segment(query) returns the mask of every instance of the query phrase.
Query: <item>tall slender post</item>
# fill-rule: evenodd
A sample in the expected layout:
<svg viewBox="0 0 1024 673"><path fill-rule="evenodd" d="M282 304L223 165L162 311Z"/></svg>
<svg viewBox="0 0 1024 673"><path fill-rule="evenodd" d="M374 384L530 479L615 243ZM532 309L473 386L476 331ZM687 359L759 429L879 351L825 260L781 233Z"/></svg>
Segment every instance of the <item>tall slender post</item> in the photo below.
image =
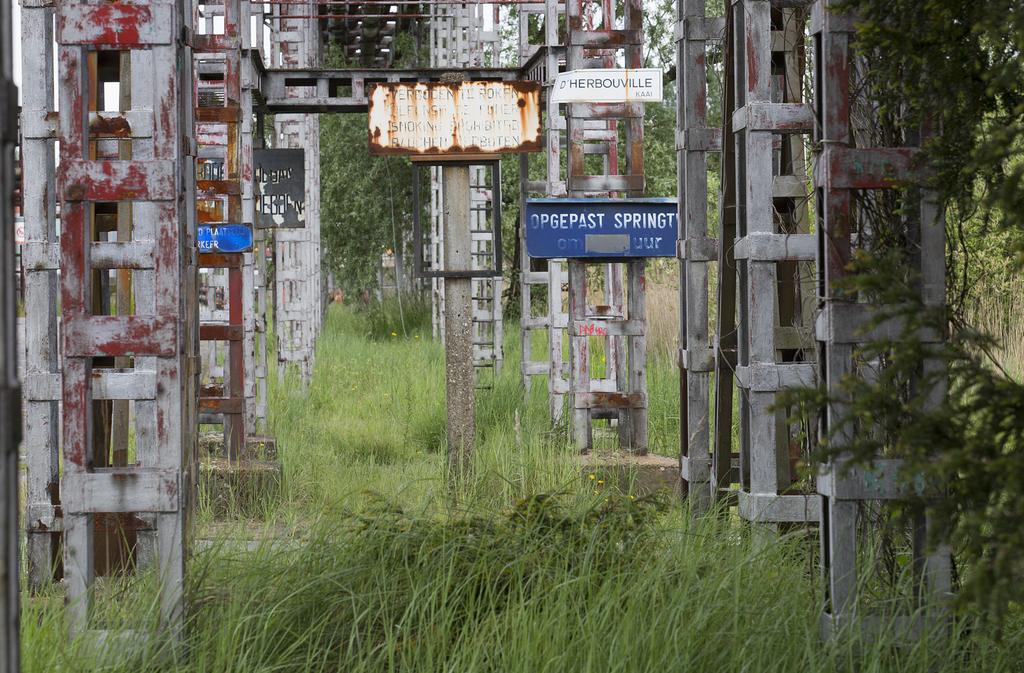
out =
<svg viewBox="0 0 1024 673"><path fill-rule="evenodd" d="M527 390L533 377L544 375L547 379L550 420L555 425L562 423L568 386L563 358L563 339L568 322L564 287L568 281L565 259L532 259L525 250L525 227L521 225L521 269L520 273L522 348L522 371ZM546 0L535 5L523 5L520 9L520 63L528 79L542 82L549 93L559 69L559 17L564 11L564 4L556 0ZM566 196L566 184L562 177L560 146L564 145L561 138L566 129L566 122L559 105L546 94L542 100L546 117L543 140L545 174L543 180L530 180L528 156L522 155L520 164L521 196L523 203L532 194L540 194L546 197ZM544 329L547 341L543 353L533 354L531 332ZM543 30L538 43L531 42L530 16L543 20ZM547 297L543 304L543 313L535 313L534 296Z"/></svg>
<svg viewBox="0 0 1024 673"><path fill-rule="evenodd" d="M680 273L679 302L680 307L679 352L680 386L680 463L682 475L692 511L699 514L707 509L712 498L710 439L712 375L714 368L713 336L710 330L709 281L712 266L717 260L719 241L708 234L708 159L710 154L721 152L721 129L708 127L707 42L721 41L724 33L724 17L706 17L705 0L682 0L677 3L679 21L676 26L678 83L680 94L677 98L677 162L680 234L677 252Z"/></svg>
<svg viewBox="0 0 1024 673"><path fill-rule="evenodd" d="M15 296L14 231L12 204L6 197L14 193L14 146L17 141L16 122L12 115L17 92L12 80L11 4L6 2L0 9L0 122L0 191L5 197L0 206L0 673L16 673L19 669L19 609L18 448L21 437L20 391L17 376L17 348Z"/></svg>
<svg viewBox="0 0 1024 673"><path fill-rule="evenodd" d="M489 56L496 62L500 43L499 23L495 14L490 30L485 30L485 12L498 9L496 5L467 3L443 3L431 6L430 36L431 42L430 64L432 68L484 68ZM477 384L482 388L490 387L500 373L503 361L502 277L478 275L472 279L473 358ZM496 212L500 212L500 170L483 164L474 164L470 169L470 211L473 234L471 257L476 271L488 269L495 254L495 240L491 223ZM431 230L427 244L432 268L436 270L448 268L443 255L443 218L444 206L442 168L434 166L431 170ZM444 285L447 279L434 277L431 281L432 322L434 338L444 338ZM493 176L488 187L487 175Z"/></svg>
<svg viewBox="0 0 1024 673"><path fill-rule="evenodd" d="M473 342L471 279L447 277L444 284L444 318L446 361L447 425L449 478L455 483L467 476L471 470L475 444ZM447 272L470 271L472 237L470 229L470 168L463 165L445 165L442 170L444 205L444 256Z"/></svg>
<svg viewBox="0 0 1024 673"><path fill-rule="evenodd" d="M26 316L25 371L25 442L27 449L26 509L27 561L30 590L38 590L53 580L58 563L62 522L59 494L59 473L60 425L58 409L60 394L58 270L60 262L56 222L56 168L54 148L56 125L45 122L55 109L54 92L54 8L23 2L21 8L22 80L38 83L23 90L21 119L23 171L31 179L25 180L22 192L26 243L23 247Z"/></svg>

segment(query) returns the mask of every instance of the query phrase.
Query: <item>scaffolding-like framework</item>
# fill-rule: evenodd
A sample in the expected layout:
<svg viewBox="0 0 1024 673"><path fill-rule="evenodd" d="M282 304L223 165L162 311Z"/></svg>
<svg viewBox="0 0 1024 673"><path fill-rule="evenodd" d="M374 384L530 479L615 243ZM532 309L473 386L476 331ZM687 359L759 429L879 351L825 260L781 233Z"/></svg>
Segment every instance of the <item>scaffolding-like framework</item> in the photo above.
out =
<svg viewBox="0 0 1024 673"><path fill-rule="evenodd" d="M243 218L243 157L241 133L242 120L242 14L239 0L197 3L196 24L203 29L196 35L193 55L197 88L195 117L198 152L197 181L197 219L199 224L242 223L251 228L254 222ZM204 376L200 391L200 423L221 423L224 431L223 452L229 459L238 460L242 455L255 418L247 411L254 371L252 332L253 311L252 292L253 263L251 253L199 252L199 267L207 271L200 278L205 280L207 302L200 309L200 346L206 346ZM225 308L219 309L218 288Z"/></svg>
<svg viewBox="0 0 1024 673"><path fill-rule="evenodd" d="M319 119L316 114L277 114L274 119L274 147L305 149L305 227L290 229L277 229L274 234L275 247L274 268L275 295L274 310L278 379L283 381L286 369L292 365L298 368L302 381L307 384L311 381L316 341L322 322L323 297L320 270L320 196ZM317 15L315 0L274 6L270 36L272 68L319 68L322 58L320 36L317 22L308 17ZM316 88L300 86L284 92L287 97L298 100L318 97Z"/></svg>
<svg viewBox="0 0 1024 673"><path fill-rule="evenodd" d="M519 271L521 346L522 351L521 370L525 387L529 390L532 377L546 376L549 401L549 416L554 425L560 424L564 416L565 397L568 392L568 373L563 356L563 346L568 325L567 298L563 289L568 282L565 260L534 260L526 252L526 224L524 220L525 208L520 207L520 266ZM548 197L566 196L567 192L562 168L561 149L564 145L566 123L557 103L551 101L550 90L565 58L565 48L559 43L559 17L565 12L565 4L556 0L546 0L535 5L526 4L519 6L519 59L526 79L542 82L544 119L543 132L544 180L530 180L529 155L520 156L520 204L532 194ZM533 354L533 333L541 329L545 336L544 358L535 358ZM540 20L542 39L539 45L531 42L532 18Z"/></svg>
<svg viewBox="0 0 1024 673"><path fill-rule="evenodd" d="M812 107L803 102L803 38L806 20L806 10L785 8L773 9L769 0L737 0L732 7L732 67L735 107L725 108L733 131L725 141L732 143L735 160L736 228L733 256L736 264L735 304L737 308L738 345L735 377L739 403L739 513L744 519L764 523L818 521L818 500L811 491L799 493L797 465L807 456L801 441L807 429L789 421L787 410L777 406L779 391L815 386L815 350L811 337L813 318L812 284L816 245L808 227L807 204L809 199L803 139L813 128ZM733 395L731 390L721 389L717 395Z"/></svg>
<svg viewBox="0 0 1024 673"><path fill-rule="evenodd" d="M640 454L647 453L646 324L645 260L604 264L604 304L592 306L587 305L587 260L570 259L568 263L571 426L576 448L585 453L593 447L592 421L596 418L617 419L620 447ZM644 109L643 103L619 103L609 104L569 103L566 114L568 146L567 191L570 196L579 197L622 193L633 196L644 194L643 133ZM567 7L567 71L593 67L614 67L621 51L625 68L638 69L642 63L642 3L638 0L626 0L621 18L617 21L615 4L607 1L571 0ZM606 369L603 376L593 376L589 324L599 323L605 336ZM625 141L625 157L620 157L619 146L620 123ZM600 166L598 174L594 170L587 157L597 158Z"/></svg>
<svg viewBox="0 0 1024 673"><path fill-rule="evenodd" d="M802 102L805 62L803 39L807 16L806 9L776 8L766 0L738 0L729 5L730 20L706 17L703 2L684 2L676 32L681 93L678 112L680 208L681 312L681 467L693 508L701 511L735 485L742 517L763 523L817 521L818 501L812 494L795 492L798 480L795 464L805 455L800 439L807 431L788 422L785 409L774 409L779 390L815 385L814 347L811 339L815 242L808 229L808 184L803 135L811 131L813 115L810 106ZM723 132L707 128L707 41L723 40L724 68ZM722 193L718 239L708 235L707 154L721 152ZM709 333L709 270L716 260L719 267L715 334ZM733 453L733 398L739 402L739 447ZM711 417L718 420L711 434Z"/></svg>
<svg viewBox="0 0 1024 673"><path fill-rule="evenodd" d="M147 513L155 526L153 556L160 581L161 622L173 631L181 627L186 532L196 486L196 457L198 321L195 222L192 56L189 42L192 18L191 5L181 1L138 4L61 1L56 8L60 104L59 128L60 158L56 190L61 203L61 310L63 321L63 363L61 385L63 412L61 496L64 526L64 579L73 631L89 631L96 515ZM89 112L97 81L89 77L91 58L106 51L120 52L131 68L130 93L121 92L129 106L108 116ZM107 449L93 429L98 400L130 400L135 412L135 464L108 458ZM105 269L131 269L133 297L131 313L98 314L92 274ZM98 240L98 204L130 204L130 239ZM104 138L128 140L129 159L109 159ZM130 358L130 367L110 367L113 358ZM112 23L123 27L120 31L107 30Z"/></svg>
<svg viewBox="0 0 1024 673"><path fill-rule="evenodd" d="M876 309L844 294L838 282L847 275L854 250L868 241L855 225L854 196L918 181L910 163L916 149L863 147L851 123L852 17L837 13L837 1L819 0L812 6L774 3L770 0L730 0L725 19L706 17L703 1L681 0L675 32L681 97L677 114L681 234L678 251L681 262L681 465L692 508L700 513L721 496L734 493L743 519L768 525L821 522L823 570L829 586L822 626L826 636L852 623L857 611L857 522L869 502L906 498L897 481L899 462L879 456L872 469L847 470L842 459L826 465L817 480L817 496L802 483L796 465L806 454L800 438L815 434L816 419L789 420L788 409L777 408L781 391L823 384L831 400L842 400L844 377L873 375L857 358L858 345L899 330L888 323L869 330ZM927 307L944 304L944 232L936 205L925 191L905 188L901 194L910 207L905 225L919 249L908 251L922 277L922 298ZM916 522L913 549L917 579L925 583L927 597L945 596L950 589L948 549L926 547L927 520ZM707 41L723 39L724 74L721 134L707 126ZM717 241L707 227L707 157L722 152ZM832 403L820 425L819 439L841 447L854 430L844 417L845 403ZM808 33L813 38L814 105L805 104L807 61L804 42ZM718 280L715 304L709 304L709 266L717 258ZM906 632L921 633L920 615L896 617ZM739 447L733 453L733 396L739 403ZM890 623L865 613L856 618L867 629ZM810 172L804 140L813 134L815 154ZM920 133L909 128L904 134L910 145L919 146ZM812 192L817 223L811 235L809 217ZM711 307L716 315L715 335L707 333ZM930 372L941 371L933 360L924 367Z"/></svg>
<svg viewBox="0 0 1024 673"><path fill-rule="evenodd" d="M251 259L251 274L243 276L244 292L246 375L244 383L246 400L247 426L250 442L270 443L267 411L268 377L267 354L268 350L267 313L268 268L266 250L268 243L268 230L256 227L253 232L254 243L252 252L247 254ZM264 145L263 114L254 100L260 86L259 72L263 64L263 4L240 0L241 21L240 30L242 55L241 66L240 176L242 189L242 222L256 224L256 198L254 149Z"/></svg>
<svg viewBox="0 0 1024 673"><path fill-rule="evenodd" d="M262 5L239 0L200 3L205 29L193 33L196 5L190 1L22 0L23 77L40 85L25 88L21 117L26 315L24 402L27 454L27 544L30 587L37 590L62 570L74 631L90 631L90 593L97 564L158 568L163 625L179 629L189 514L195 504L201 337L230 342L226 365L233 430L228 450L238 453L266 416L266 237L258 230L256 252L226 260L228 316L215 331L200 325L196 220L251 223L255 218L252 148L263 144L260 103L276 114L274 146L306 149L306 228L273 232L278 375L294 364L308 383L322 317L319 238L319 136L316 112L364 110L366 87L379 71L318 71L322 35L359 28L347 17L320 26L317 1L272 3L270 70L261 58ZM899 184L923 304L940 308L945 300L944 232L938 207L912 164L927 129L903 129L904 147L871 147L851 124L852 18L836 12L837 0L815 1L807 30L806 3L730 0L726 17L707 17L702 0L680 0L677 25L680 308L681 466L695 510L733 490L743 519L767 524L820 522L827 596L822 629L829 635L856 619L871 628L883 622L857 612L857 522L869 502L903 499L898 461L880 456L871 470L847 470L843 458L827 465L817 479L818 498L797 491L798 429L774 406L782 390L821 382L832 400L818 431L835 447L850 439L841 384L845 375L871 376L874 363L858 362L858 344L900 331L892 320L868 329L879 309L847 295L838 287L862 238L856 228L858 197ZM520 273L523 307L523 377L547 375L552 419L559 419L568 393L576 444L590 449L593 417L617 419L622 447L646 451L644 262L604 266L604 304L587 306L587 263L554 261L537 268L524 253ZM543 180L530 180L528 159L520 158L521 196L637 195L643 192L643 105L570 103L565 119L548 98ZM564 58L567 68L641 66L642 3L626 0L621 18L610 0L520 3L520 75L551 84ZM496 14L486 35L482 16L497 6L431 4L432 65L506 79L510 72L485 68L498 50ZM474 280L475 359L501 366L501 278ZM950 590L950 550L926 547L929 520L915 521L913 567L928 597L946 597ZM5 347L0 366L0 427L15 424L17 387L12 291L4 283L0 306ZM474 255L480 265L495 254L488 225L497 186L480 167L473 182ZM11 115L10 54L5 40L0 98L3 193L12 193L11 145L18 139ZM722 131L708 126L708 43L721 40L725 63ZM722 179L716 240L707 214L709 158L719 155ZM601 322L608 359L606 377L592 376L589 322ZM4 484L14 484L16 433L7 433L2 447ZM807 34L814 49L814 106L804 103ZM130 561L95 551L128 532ZM531 359L530 336L537 329L547 330L547 361ZM3 561L14 568L12 518L5 516ZM739 447L731 449L733 394L739 399ZM435 79L437 72L389 71L387 78ZM547 287L545 315L535 315L532 291ZM11 277L13 248L6 244L0 266L5 282ZM543 43L531 44L531 17L543 17ZM900 617L896 625L920 633L922 615ZM54 43L58 46L60 113L54 99ZM0 650L7 663L13 654L8 620ZM438 221L430 260L439 264L442 243ZM571 368L562 363L563 335L568 328ZM210 208L197 216L196 184ZM804 137L814 137L811 179ZM719 275L714 305L708 287L713 268ZM561 12L566 17L566 46L558 45ZM117 101L105 99L104 85L117 83ZM0 28L8 35L10 16L3 7ZM925 373L941 373L941 362L931 359ZM924 343L940 343L943 335L921 334ZM6 584L8 609L18 587ZM9 487L6 516L17 506ZM219 159L221 175L203 173ZM5 208L2 241L11 232ZM560 148L568 149L564 181ZM378 53L367 64L391 63Z"/></svg>
<svg viewBox="0 0 1024 673"><path fill-rule="evenodd" d="M680 318L679 339L681 436L680 461L682 478L688 489L691 506L698 511L706 508L718 489L712 490L710 440L712 377L716 361L715 344L709 329L709 276L719 254L719 240L709 235L708 218L708 161L710 153L720 153L722 148L722 130L708 126L708 42L723 40L725 27L725 17L706 17L706 0L679 0L674 36L677 44L677 135L678 219L680 230L677 252L680 276L679 291ZM727 486L731 481L729 453L720 465L724 472L716 475L714 483Z"/></svg>
<svg viewBox="0 0 1024 673"><path fill-rule="evenodd" d="M879 339L899 337L902 327L893 317L876 324L874 317L892 307L870 305L844 291L841 282L848 274L855 249L868 243L870 232L857 232L855 199L902 184L920 184L921 176L913 161L921 146L923 129L904 129L905 147L865 147L852 125L851 76L857 66L851 45L855 17L841 13L837 0L819 0L813 11L810 30L817 51L814 111L817 122L815 139L822 149L814 165L817 225L816 234L819 253L818 301L821 307L816 320L816 335L821 353L821 377L831 400L820 430L834 448L849 445L854 432L872 432L870 427L857 428L847 419L848 403L844 398L843 381L849 375L869 377L877 364L858 362L858 345ZM887 628L910 636L924 633L924 621L942 614L951 590L951 555L947 545L929 546L931 522L924 516L914 522L912 551L914 584L928 610L896 615L868 614L869 606L858 606L858 522L869 502L906 499L905 485L899 480L901 465L898 459L879 456L869 469L848 467L845 456L828 463L818 478L818 490L822 496L821 529L822 563L827 584L821 631L827 636L855 624L868 635ZM943 307L946 301L945 238L944 218L932 194L921 188L903 188L903 225L914 244L907 257L920 278L920 298L925 307ZM927 377L943 371L944 364L934 356L925 359L922 375ZM923 345L942 342L944 334L924 333L916 335ZM936 404L946 391L937 385L927 395Z"/></svg>

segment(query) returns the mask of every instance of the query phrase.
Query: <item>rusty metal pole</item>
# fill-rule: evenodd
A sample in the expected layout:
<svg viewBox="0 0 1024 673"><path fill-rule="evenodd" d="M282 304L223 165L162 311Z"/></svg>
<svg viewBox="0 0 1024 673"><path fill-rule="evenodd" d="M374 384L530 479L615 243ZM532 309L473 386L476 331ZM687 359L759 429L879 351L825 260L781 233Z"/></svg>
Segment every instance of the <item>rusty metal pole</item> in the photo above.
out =
<svg viewBox="0 0 1024 673"><path fill-rule="evenodd" d="M447 277L444 283L444 324L445 328L448 473L451 484L457 484L470 474L475 444L475 389L473 359L471 278ZM447 272L470 271L472 262L471 255L472 237L470 226L470 167L463 165L445 165L442 170L444 206L444 258Z"/></svg>

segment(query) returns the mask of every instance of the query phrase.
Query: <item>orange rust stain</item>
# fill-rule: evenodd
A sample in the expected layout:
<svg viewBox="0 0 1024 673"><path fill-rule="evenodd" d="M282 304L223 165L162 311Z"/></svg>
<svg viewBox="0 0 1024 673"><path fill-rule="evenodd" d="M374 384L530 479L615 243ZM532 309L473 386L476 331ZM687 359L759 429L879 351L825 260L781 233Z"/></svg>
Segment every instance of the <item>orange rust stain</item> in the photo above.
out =
<svg viewBox="0 0 1024 673"><path fill-rule="evenodd" d="M89 128L90 136L100 136L131 139L131 128L127 119L121 116L113 117L104 117L98 116L90 119Z"/></svg>
<svg viewBox="0 0 1024 673"><path fill-rule="evenodd" d="M380 84L372 89L369 98L368 135L371 153L417 155L483 153L493 154L540 150L539 86L532 82L463 82L458 83Z"/></svg>
<svg viewBox="0 0 1024 673"><path fill-rule="evenodd" d="M197 218L200 223L211 223L224 221L223 212L223 205L220 201L212 200L197 200Z"/></svg>

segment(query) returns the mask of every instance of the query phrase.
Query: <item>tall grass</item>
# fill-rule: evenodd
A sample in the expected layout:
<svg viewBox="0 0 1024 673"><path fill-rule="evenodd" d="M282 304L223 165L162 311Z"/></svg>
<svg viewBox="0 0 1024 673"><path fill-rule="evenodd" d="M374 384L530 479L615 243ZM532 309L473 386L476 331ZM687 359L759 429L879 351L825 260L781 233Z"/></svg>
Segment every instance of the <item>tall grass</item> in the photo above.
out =
<svg viewBox="0 0 1024 673"><path fill-rule="evenodd" d="M417 334L431 334L431 305L428 297L420 293L403 293L399 295L391 294L379 301L374 300L358 309L364 320L367 335L372 339L385 340L393 336L410 337Z"/></svg>
<svg viewBox="0 0 1024 673"><path fill-rule="evenodd" d="M585 504L538 495L499 512L459 511L444 519L385 503L317 526L301 546L287 547L266 544L244 555L223 546L200 555L192 566L188 590L190 609L185 640L179 648L155 639L140 651L118 651L113 670L253 672L464 671L506 673L546 671L891 671L918 672L1019 670L1020 643L1000 647L957 627L951 636L899 645L888 635L876 642L860 642L854 637L823 645L817 634L817 578L806 562L810 539L797 532L768 545L754 541L721 517L692 522L679 513L666 513L654 503L602 495ZM26 671L85 670L80 641L61 648L40 648L41 639L60 635L53 612L36 612Z"/></svg>
<svg viewBox="0 0 1024 673"><path fill-rule="evenodd" d="M1003 368L1018 380L1024 380L1024 279L1016 275L997 289L983 284L973 294L974 301L969 307L968 318L976 327L998 339L999 347L995 355Z"/></svg>
<svg viewBox="0 0 1024 673"><path fill-rule="evenodd" d="M726 515L691 521L677 502L640 498L611 486L596 488L581 475L564 433L550 430L544 385L525 395L519 382L517 329L507 329L505 370L491 389L478 392L478 448L474 483L456 504L448 500L444 476L444 373L442 349L421 333L369 340L365 314L333 306L318 345L316 373L308 390L292 379L271 386L271 418L286 476L280 500L268 504L268 521L228 532L194 550L187 577L187 622L181 643L154 636L138 647L114 647L97 654L86 639L67 640L59 589L23 602L24 670L30 673L56 671L181 672L490 671L501 673L549 671L903 671L908 672L1015 671L1024 657L1019 623L1001 645L959 622L951 636L902 645L887 631L879 641L861 643L853 636L825 645L818 636L817 617L822 600L813 531L799 531L766 540ZM678 436L678 392L675 365L655 356L650 371L652 445L673 456ZM138 625L147 631L156 615L151 582L107 583L98 596L97 622Z"/></svg>
<svg viewBox="0 0 1024 673"><path fill-rule="evenodd" d="M667 269L661 264L652 269L652 278L648 280L646 291L647 327L647 346L649 357L658 358L667 362L675 361L678 356L679 313L678 272L673 269Z"/></svg>

